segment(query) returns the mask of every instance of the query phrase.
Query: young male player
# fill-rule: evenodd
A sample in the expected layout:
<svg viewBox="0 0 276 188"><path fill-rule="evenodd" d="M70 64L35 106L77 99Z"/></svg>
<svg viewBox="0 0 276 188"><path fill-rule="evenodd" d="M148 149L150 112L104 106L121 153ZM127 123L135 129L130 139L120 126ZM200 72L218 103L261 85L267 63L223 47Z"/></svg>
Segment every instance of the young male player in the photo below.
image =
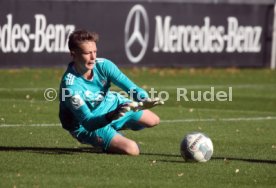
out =
<svg viewBox="0 0 276 188"><path fill-rule="evenodd" d="M118 67L109 60L102 58L97 58L97 50L98 34L84 30L77 30L70 35L68 44L72 60L62 78L60 86L60 106L59 117L64 129L68 130L79 142L91 145L95 147L100 147L107 152L134 155L139 155L139 148L136 142L121 135L118 131L124 129L140 130L146 127L153 127L160 123L159 117L154 113L147 109L164 103L158 99L149 99L146 91L139 87L134 83L124 74L118 68ZM132 96L136 102L124 97L118 93L109 91L112 82L113 83Z"/></svg>

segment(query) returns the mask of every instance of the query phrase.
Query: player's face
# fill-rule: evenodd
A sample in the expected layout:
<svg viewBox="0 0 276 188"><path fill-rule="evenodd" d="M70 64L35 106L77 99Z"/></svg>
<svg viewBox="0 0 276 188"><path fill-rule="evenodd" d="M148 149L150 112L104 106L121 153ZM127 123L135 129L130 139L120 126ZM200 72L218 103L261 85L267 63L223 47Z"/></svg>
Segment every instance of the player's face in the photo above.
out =
<svg viewBox="0 0 276 188"><path fill-rule="evenodd" d="M73 60L77 65L77 66L83 70L92 70L96 62L97 50L96 43L91 41L87 41L87 42L82 43L79 45L79 49L72 52Z"/></svg>

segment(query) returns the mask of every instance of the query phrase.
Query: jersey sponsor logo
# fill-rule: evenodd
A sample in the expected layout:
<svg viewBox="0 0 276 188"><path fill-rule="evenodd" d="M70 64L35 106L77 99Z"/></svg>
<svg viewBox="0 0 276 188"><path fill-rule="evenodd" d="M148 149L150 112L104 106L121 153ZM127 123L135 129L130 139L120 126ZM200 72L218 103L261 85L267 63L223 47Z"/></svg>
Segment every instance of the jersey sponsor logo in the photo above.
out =
<svg viewBox="0 0 276 188"><path fill-rule="evenodd" d="M130 11L127 17L127 18L125 26L125 48L126 54L128 58L132 63L136 63L140 61L144 56L146 52L148 44L149 38L149 21L147 13L143 6L139 5L135 5ZM138 45L139 50L130 50L137 47Z"/></svg>
<svg viewBox="0 0 276 188"><path fill-rule="evenodd" d="M72 96L71 99L71 103L73 107L73 108L77 110L78 109L83 105L85 104L83 100L79 94Z"/></svg>

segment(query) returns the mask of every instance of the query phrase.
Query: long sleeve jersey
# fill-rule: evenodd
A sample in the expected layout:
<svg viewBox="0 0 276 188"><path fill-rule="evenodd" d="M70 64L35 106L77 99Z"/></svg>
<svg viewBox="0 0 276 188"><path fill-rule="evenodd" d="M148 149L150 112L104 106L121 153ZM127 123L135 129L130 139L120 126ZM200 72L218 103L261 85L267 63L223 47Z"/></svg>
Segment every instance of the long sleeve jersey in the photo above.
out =
<svg viewBox="0 0 276 188"><path fill-rule="evenodd" d="M73 62L69 64L67 69L62 78L60 86L60 91L59 95L60 105L59 117L63 127L64 128L70 131L77 129L81 125L85 127L88 130L92 131L102 127L109 123L105 117L107 113L117 108L117 106L131 100L121 95L117 92L110 91L111 82L113 83L131 96L135 102L148 97L147 92L132 82L125 74L121 72L115 64L108 60L103 58L97 58L96 63L93 69L93 77L91 81L84 78L75 71L73 67Z"/></svg>

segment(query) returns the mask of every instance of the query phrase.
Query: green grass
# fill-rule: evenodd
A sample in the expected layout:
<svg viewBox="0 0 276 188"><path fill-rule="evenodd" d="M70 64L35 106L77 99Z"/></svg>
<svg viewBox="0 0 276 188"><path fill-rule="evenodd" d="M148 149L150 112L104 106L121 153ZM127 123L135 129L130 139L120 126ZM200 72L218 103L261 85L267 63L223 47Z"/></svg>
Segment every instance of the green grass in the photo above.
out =
<svg viewBox="0 0 276 188"><path fill-rule="evenodd" d="M160 125L154 128L136 132L130 131L123 132L127 137L136 140L141 148L141 155L137 157L105 154L96 149L89 146L80 144L60 127L58 117L58 100L50 102L44 99L44 92L46 88L58 88L59 81L64 69L38 69L0 70L0 187L97 187L174 187L270 187L275 187L276 181L276 72L264 69L144 69L122 69L126 74L137 83L147 89L154 88L159 92L163 90L168 92L170 97L163 106L153 109L160 117L162 121ZM185 134L193 131L204 132L210 136L214 144L214 154L211 160L206 163L186 163L181 157L179 151L179 143ZM197 102L181 100L177 102L176 87L186 88L190 91L206 91L213 87L218 91L228 91L228 87L233 87L233 101L229 102ZM119 89L113 86L114 91Z"/></svg>

